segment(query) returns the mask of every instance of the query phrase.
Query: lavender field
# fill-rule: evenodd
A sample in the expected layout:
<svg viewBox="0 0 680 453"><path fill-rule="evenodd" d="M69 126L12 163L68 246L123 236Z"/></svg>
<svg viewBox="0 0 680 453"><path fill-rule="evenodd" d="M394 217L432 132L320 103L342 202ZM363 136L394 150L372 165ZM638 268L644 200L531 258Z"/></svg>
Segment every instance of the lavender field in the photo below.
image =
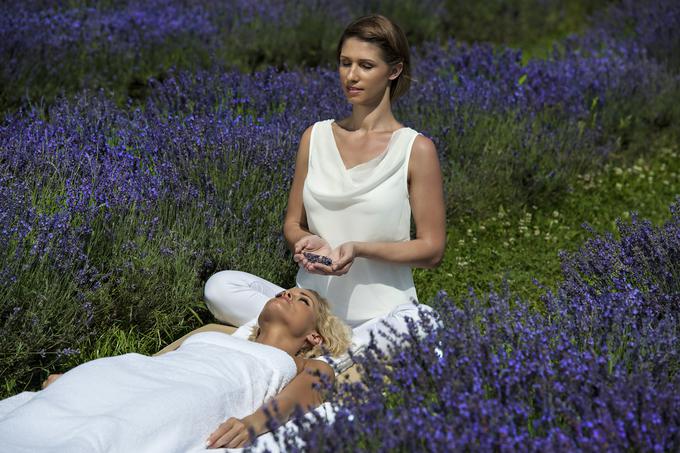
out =
<svg viewBox="0 0 680 453"><path fill-rule="evenodd" d="M202 302L202 283L218 269L240 269L289 286L297 270L283 240L281 225L300 133L316 120L342 117L350 112L339 88L331 50L344 24L360 13L378 10L402 23L412 43L416 83L396 107L397 118L435 141L444 173L449 226L463 218L471 225L497 212L499 205L516 212L529 206L552 213L580 175L654 156L653 144L662 141L676 163L680 125L680 4L672 0L598 2L567 12L559 1L509 1L528 32L500 32L511 28L489 0L470 12L459 1L435 2L308 1L222 2L169 0L106 2L31 0L0 5L0 105L4 114L0 127L0 397L38 388L45 376L96 357L133 350L149 354L212 318ZM663 186L672 195L663 221L653 223L633 215L631 221L618 219L616 232L593 232L588 240L563 253L548 240L545 247L562 263L559 279L538 282L544 290L534 299L519 298L508 289L458 292L456 258L449 252L440 272L452 282L416 274L420 301L436 307L444 329L425 322L426 339L394 338L399 350L388 360L375 351L357 359L369 371L361 383L335 389L334 399L342 409L333 425L300 421L299 435L315 451L575 451L674 451L680 449L680 182L676 177ZM529 56L513 45L547 41L544 53ZM485 35L481 17L497 17L499 36ZM542 29L535 14L547 16ZM455 12L466 11L466 23Z"/></svg>

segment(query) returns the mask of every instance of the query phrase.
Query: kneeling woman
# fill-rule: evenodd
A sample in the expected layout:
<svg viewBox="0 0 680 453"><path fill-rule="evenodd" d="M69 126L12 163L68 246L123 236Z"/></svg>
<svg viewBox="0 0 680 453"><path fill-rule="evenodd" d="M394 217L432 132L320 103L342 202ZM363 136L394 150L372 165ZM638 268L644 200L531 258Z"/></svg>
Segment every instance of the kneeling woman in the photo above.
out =
<svg viewBox="0 0 680 453"><path fill-rule="evenodd" d="M329 311L328 303L313 291L299 288L281 291L267 302L258 319L258 327L249 341L219 332L204 332L188 337L176 351L153 357L133 353L99 359L83 364L56 378L51 377L46 388L17 404L17 396L0 403L0 437L6 452L99 452L179 452L198 451L207 447L242 447L248 443L250 428L258 435L266 432L267 410L277 407L279 423L287 420L297 404L307 411L323 403L323 393L316 384L327 378L331 383L335 375L327 363L309 358L324 349L335 355L343 353L349 345L349 329Z"/></svg>

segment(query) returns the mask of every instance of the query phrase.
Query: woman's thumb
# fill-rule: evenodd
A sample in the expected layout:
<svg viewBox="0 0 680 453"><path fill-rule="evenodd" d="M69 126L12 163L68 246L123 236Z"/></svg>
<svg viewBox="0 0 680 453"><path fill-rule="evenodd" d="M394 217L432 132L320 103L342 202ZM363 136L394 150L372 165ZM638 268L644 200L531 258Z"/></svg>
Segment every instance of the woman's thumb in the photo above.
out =
<svg viewBox="0 0 680 453"><path fill-rule="evenodd" d="M300 240L295 244L295 253L300 253L307 245L308 240L305 238L304 238Z"/></svg>

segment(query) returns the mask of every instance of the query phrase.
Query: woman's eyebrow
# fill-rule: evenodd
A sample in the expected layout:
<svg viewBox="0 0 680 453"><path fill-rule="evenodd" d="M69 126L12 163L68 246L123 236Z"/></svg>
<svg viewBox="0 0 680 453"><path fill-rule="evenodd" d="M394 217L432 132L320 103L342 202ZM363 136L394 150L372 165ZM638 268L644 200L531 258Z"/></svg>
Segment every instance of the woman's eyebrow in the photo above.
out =
<svg viewBox="0 0 680 453"><path fill-rule="evenodd" d="M371 63L375 64L375 61L371 59L361 58L359 58L358 61L360 62L364 62ZM351 58L343 55L342 56L341 54L340 59L345 59L352 60Z"/></svg>
<svg viewBox="0 0 680 453"><path fill-rule="evenodd" d="M303 291L301 291L302 296L303 296L311 303L309 304L314 304L314 298L313 298L307 293Z"/></svg>

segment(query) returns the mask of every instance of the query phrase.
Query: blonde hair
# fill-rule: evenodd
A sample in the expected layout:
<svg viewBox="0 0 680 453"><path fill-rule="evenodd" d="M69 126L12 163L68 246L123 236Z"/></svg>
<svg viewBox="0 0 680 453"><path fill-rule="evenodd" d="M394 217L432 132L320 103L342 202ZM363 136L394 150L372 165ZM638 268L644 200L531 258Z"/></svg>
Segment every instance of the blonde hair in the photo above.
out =
<svg viewBox="0 0 680 453"><path fill-rule="evenodd" d="M313 290L304 289L314 295L318 302L316 311L317 317L317 321L315 329L322 338L321 344L317 345L311 345L308 343L296 354L308 358L317 357L327 353L333 356L338 356L348 351L351 340L351 329L345 323L332 313L328 301ZM259 326L254 326L248 339L252 341L256 339L260 330Z"/></svg>
<svg viewBox="0 0 680 453"><path fill-rule="evenodd" d="M380 14L372 14L358 18L346 27L339 40L336 50L336 57L339 62L342 47L346 39L353 37L376 45L381 51L384 60L390 67L400 62L404 65L399 76L390 82L390 101L392 102L407 92L412 81L411 72L410 49L405 33L395 22Z"/></svg>

